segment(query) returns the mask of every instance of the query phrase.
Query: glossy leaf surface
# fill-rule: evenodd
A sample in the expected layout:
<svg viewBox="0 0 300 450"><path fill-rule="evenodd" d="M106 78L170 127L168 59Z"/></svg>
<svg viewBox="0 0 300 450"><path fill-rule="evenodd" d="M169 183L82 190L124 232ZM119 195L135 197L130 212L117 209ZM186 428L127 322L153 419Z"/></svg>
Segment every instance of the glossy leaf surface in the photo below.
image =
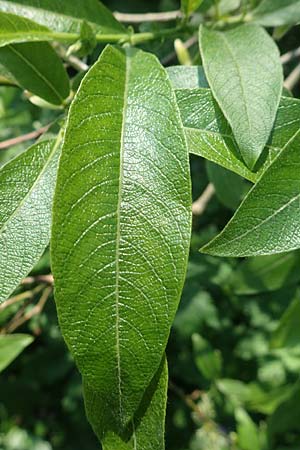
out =
<svg viewBox="0 0 300 450"><path fill-rule="evenodd" d="M299 200L300 196L300 179L299 175L300 157L300 131L299 129L286 145L278 156L249 193L232 219L220 234L201 250L214 255L231 256L246 256L265 255L284 252L300 248L300 230L299 226L300 216Z"/></svg>
<svg viewBox="0 0 300 450"><path fill-rule="evenodd" d="M32 343L33 337L29 335L25 334L13 334L9 335L0 335L0 372L6 368L26 347Z"/></svg>
<svg viewBox="0 0 300 450"><path fill-rule="evenodd" d="M1 199L0 214L0 304L7 298L29 272L42 254L49 241L51 217L51 209L56 177L59 152L54 140L42 142L31 147L25 152L1 168L0 173L0 195Z"/></svg>
<svg viewBox="0 0 300 450"><path fill-rule="evenodd" d="M253 25L243 25L224 32L220 32L200 27L199 38L200 49L205 73L214 96L231 126L234 135L244 160L250 169L254 166L268 140L275 118L281 94L283 77L281 63L279 57L279 51L270 36L260 27ZM258 63L264 61L263 65Z"/></svg>
<svg viewBox="0 0 300 450"><path fill-rule="evenodd" d="M187 147L174 94L166 73L155 57L141 51L130 49L123 50L108 46L83 81L71 107L59 170L54 209L52 256L58 312L62 331L86 383L96 391L102 400L102 415L97 419L103 430L124 427L133 415L148 385L161 361L184 281L190 234L190 180Z"/></svg>
<svg viewBox="0 0 300 450"><path fill-rule="evenodd" d="M53 34L47 28L35 23L30 20L12 14L0 12L0 47L4 46L10 43L17 43L29 41L41 41L54 40Z"/></svg>
<svg viewBox="0 0 300 450"><path fill-rule="evenodd" d="M52 0L0 0L0 11L7 12L25 17L58 32L80 33L82 22L84 20L90 23L94 30L100 33L111 33L124 32L123 26L114 18L112 14L102 3L97 0L74 0L70 1Z"/></svg>
<svg viewBox="0 0 300 450"><path fill-rule="evenodd" d="M29 43L10 44L4 47L0 48L0 59L1 63L5 68L13 77L21 87L35 94L50 103L60 106L69 94L69 80L61 60L51 46L46 42L31 42Z"/></svg>

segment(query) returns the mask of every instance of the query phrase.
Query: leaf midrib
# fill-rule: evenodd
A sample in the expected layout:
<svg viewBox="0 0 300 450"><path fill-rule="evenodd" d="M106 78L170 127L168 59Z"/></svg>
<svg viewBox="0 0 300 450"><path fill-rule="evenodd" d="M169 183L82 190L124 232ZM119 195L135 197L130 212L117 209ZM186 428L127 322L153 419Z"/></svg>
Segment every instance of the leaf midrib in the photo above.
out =
<svg viewBox="0 0 300 450"><path fill-rule="evenodd" d="M28 198L32 193L48 167L59 145L61 140L62 139L59 135L55 143L54 144L54 140L43 141L46 143L51 144L52 141L53 148L49 154L45 164L44 165L42 169L37 176L28 192L26 194L12 213L4 223L0 229L0 234L1 234L9 222L14 218L25 203Z"/></svg>
<svg viewBox="0 0 300 450"><path fill-rule="evenodd" d="M119 409L120 417L122 417L122 398L121 375L120 341L120 323L119 300L119 285L120 269L119 265L121 232L120 230L121 224L120 215L121 217L122 196L123 186L123 177L124 155L124 139L125 135L126 113L128 102L128 90L130 66L130 59L127 55L126 49L125 51L125 62L126 66L125 75L124 98L123 101L122 124L120 144L120 154L119 177L119 181L117 211L117 220L116 243L116 252L115 256L116 260L116 287L115 291L116 297L116 302L115 306L116 312L116 352L117 362L118 382L119 404Z"/></svg>
<svg viewBox="0 0 300 450"><path fill-rule="evenodd" d="M52 83L46 78L44 76L30 61L19 52L17 51L13 45L7 45L7 47L21 59L32 69L41 80L44 81L57 97L61 104L62 102L63 104L63 98L59 93Z"/></svg>

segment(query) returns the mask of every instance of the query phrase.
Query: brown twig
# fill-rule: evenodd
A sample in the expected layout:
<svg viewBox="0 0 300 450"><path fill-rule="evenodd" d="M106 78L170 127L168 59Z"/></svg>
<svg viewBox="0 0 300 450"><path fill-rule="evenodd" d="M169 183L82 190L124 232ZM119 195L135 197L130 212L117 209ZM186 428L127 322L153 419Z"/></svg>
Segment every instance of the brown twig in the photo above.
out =
<svg viewBox="0 0 300 450"><path fill-rule="evenodd" d="M280 56L281 62L283 64L285 64L300 56L300 46L299 48L292 50Z"/></svg>
<svg viewBox="0 0 300 450"><path fill-rule="evenodd" d="M40 282L49 284L53 284L54 281L53 276L52 274L47 274L45 275L28 276L22 280L21 284L31 284L33 283Z"/></svg>
<svg viewBox="0 0 300 450"><path fill-rule="evenodd" d="M5 301L0 305L0 312L13 304L14 304L24 300L28 300L34 298L34 296L42 290L44 289L44 285L40 285L35 288L35 289L28 291L23 292L15 296L11 297Z"/></svg>
<svg viewBox="0 0 300 450"><path fill-rule="evenodd" d="M154 22L163 22L175 20L184 16L180 10L174 10L176 11L160 12L151 13L137 14L133 14L117 12L114 13L115 18L119 21L125 23L131 23Z"/></svg>
<svg viewBox="0 0 300 450"><path fill-rule="evenodd" d="M285 80L284 83L284 87L289 90L292 90L299 81L300 79L300 62L288 76Z"/></svg>
<svg viewBox="0 0 300 450"><path fill-rule="evenodd" d="M197 200L193 202L192 207L192 211L193 215L198 216L202 215L206 208L209 202L215 193L215 189L212 183L209 183L203 192Z"/></svg>
<svg viewBox="0 0 300 450"><path fill-rule="evenodd" d="M41 313L52 291L52 286L50 286L45 288L38 302L32 309L24 313L25 305L17 313L9 323L8 325L1 330L1 334L11 333L33 317Z"/></svg>
<svg viewBox="0 0 300 450"><path fill-rule="evenodd" d="M39 129L23 135L19 136L15 138L9 139L5 141L0 142L0 150L5 149L23 142L37 138L48 130L51 124L47 124L49 125L44 126Z"/></svg>

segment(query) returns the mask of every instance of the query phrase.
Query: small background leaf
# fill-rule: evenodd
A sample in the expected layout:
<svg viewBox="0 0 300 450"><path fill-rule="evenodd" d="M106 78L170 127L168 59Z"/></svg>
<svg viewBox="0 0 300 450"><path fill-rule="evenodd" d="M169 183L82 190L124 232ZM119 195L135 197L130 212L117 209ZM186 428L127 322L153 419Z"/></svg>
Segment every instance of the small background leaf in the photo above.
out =
<svg viewBox="0 0 300 450"><path fill-rule="evenodd" d="M33 342L33 337L29 335L25 334L12 334L10 335L0 335L0 372L4 370L25 348Z"/></svg>

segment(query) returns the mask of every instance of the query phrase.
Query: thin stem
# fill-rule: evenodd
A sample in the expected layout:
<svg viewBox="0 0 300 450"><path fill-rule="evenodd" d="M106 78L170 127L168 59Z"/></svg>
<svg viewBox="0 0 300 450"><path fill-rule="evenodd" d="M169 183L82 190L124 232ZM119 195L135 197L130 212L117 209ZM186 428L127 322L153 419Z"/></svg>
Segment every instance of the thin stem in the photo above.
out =
<svg viewBox="0 0 300 450"><path fill-rule="evenodd" d="M3 141L0 144L0 150L2 150L26 141L38 138L39 136L47 131L51 125L52 124L49 124L39 129L23 135Z"/></svg>
<svg viewBox="0 0 300 450"><path fill-rule="evenodd" d="M284 83L284 87L288 89L288 90L292 90L299 81L300 79L300 64L298 64L285 80Z"/></svg>
<svg viewBox="0 0 300 450"><path fill-rule="evenodd" d="M299 56L300 56L300 46L299 48L292 50L282 55L280 59L282 64L285 64L291 61Z"/></svg>
<svg viewBox="0 0 300 450"><path fill-rule="evenodd" d="M203 214L209 202L215 193L215 189L212 183L209 183L203 192L198 199L193 202L192 207L192 211L193 215L198 216Z"/></svg>
<svg viewBox="0 0 300 450"><path fill-rule="evenodd" d="M50 284L53 284L54 282L53 275L51 274L45 274L47 275L43 275L29 276L23 279L21 283L22 285L35 283L38 282Z"/></svg>
<svg viewBox="0 0 300 450"><path fill-rule="evenodd" d="M42 285L38 285L35 289L28 291L23 292L15 296L11 297L5 301L0 305L0 311L1 311L12 305L21 301L31 299L45 287Z"/></svg>
<svg viewBox="0 0 300 450"><path fill-rule="evenodd" d="M19 311L7 326L1 330L1 334L4 334L11 333L33 317L41 313L52 291L52 286L48 286L50 287L45 288L38 302L30 311L26 312L22 315L21 314L20 316Z"/></svg>
<svg viewBox="0 0 300 450"><path fill-rule="evenodd" d="M125 23L131 23L154 22L163 22L172 21L183 17L182 11L178 10L173 11L161 12L152 13L135 14L116 12L114 14L115 18L119 21Z"/></svg>

